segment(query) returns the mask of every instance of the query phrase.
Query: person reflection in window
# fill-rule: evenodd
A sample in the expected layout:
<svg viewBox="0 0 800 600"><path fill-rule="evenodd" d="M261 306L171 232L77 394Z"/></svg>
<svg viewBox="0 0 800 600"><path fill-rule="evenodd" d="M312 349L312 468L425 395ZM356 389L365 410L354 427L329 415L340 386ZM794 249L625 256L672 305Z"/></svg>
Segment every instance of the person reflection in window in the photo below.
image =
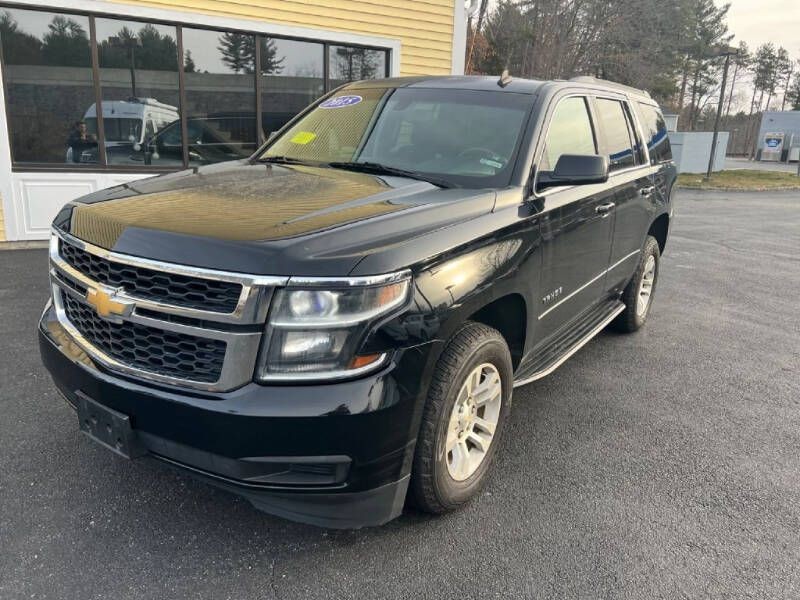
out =
<svg viewBox="0 0 800 600"><path fill-rule="evenodd" d="M74 124L74 128L70 133L67 141L68 151L68 159L75 163L80 163L83 151L97 146L97 139L96 135L88 133L87 127L85 121L79 121Z"/></svg>

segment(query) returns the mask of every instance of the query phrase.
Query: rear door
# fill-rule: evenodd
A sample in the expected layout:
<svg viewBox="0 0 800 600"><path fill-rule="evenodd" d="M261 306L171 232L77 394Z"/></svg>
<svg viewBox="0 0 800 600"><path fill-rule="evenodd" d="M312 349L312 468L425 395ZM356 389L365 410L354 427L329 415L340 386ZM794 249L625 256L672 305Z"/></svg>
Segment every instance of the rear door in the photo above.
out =
<svg viewBox="0 0 800 600"><path fill-rule="evenodd" d="M650 168L629 104L624 96L598 96L594 100L602 149L609 159L609 184L613 190L613 207L612 211L613 237L607 275L604 282L604 289L608 294L620 291L631 277L636 267L638 256L651 220L651 211L649 198L654 192Z"/></svg>
<svg viewBox="0 0 800 600"><path fill-rule="evenodd" d="M605 183L575 186L553 186L537 191L537 200L541 202L542 265L540 295L537 308L536 339L542 341L589 308L603 297L603 288L612 240L612 221L608 208L613 205L613 192ZM555 100L545 130L544 143L537 156L537 174L546 173L553 170L559 157L564 154L598 154L598 140L593 122L590 102L587 96L572 94Z"/></svg>
<svg viewBox="0 0 800 600"><path fill-rule="evenodd" d="M668 205L673 178L667 176L670 170L664 167L671 164L673 159L666 123L657 105L638 101L633 102L634 109L647 151L652 173L651 177L652 183L655 187L655 201L663 205Z"/></svg>

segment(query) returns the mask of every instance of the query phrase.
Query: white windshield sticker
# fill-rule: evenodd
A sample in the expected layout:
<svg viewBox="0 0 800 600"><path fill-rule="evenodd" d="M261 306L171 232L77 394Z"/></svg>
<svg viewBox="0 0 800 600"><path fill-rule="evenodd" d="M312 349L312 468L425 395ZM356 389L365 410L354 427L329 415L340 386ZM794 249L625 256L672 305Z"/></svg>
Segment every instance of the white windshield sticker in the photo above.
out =
<svg viewBox="0 0 800 600"><path fill-rule="evenodd" d="M355 105L359 103L364 99L360 96L356 95L347 95L331 98L329 99L319 105L320 108L338 108Z"/></svg>
<svg viewBox="0 0 800 600"><path fill-rule="evenodd" d="M499 169L503 167L502 163L495 160L493 160L485 158L481 158L479 161L480 163L494 168Z"/></svg>

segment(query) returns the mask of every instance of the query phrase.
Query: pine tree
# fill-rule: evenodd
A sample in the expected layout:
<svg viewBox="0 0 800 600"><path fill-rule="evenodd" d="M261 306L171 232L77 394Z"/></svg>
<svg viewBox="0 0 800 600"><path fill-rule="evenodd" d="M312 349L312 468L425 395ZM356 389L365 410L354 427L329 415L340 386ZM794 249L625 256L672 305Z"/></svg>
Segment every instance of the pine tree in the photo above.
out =
<svg viewBox="0 0 800 600"><path fill-rule="evenodd" d="M754 88L754 94L753 98L754 102L751 106L751 112L760 112L762 109L764 94L769 92L774 76L777 59L777 53L773 43L765 43L758 47L755 54L752 69L754 76L753 86ZM755 98L757 94L759 98L755 104Z"/></svg>
<svg viewBox="0 0 800 600"><path fill-rule="evenodd" d="M231 32L226 32L221 35L219 39L220 45L216 48L222 53L222 60L227 66L231 70L235 73L254 73L254 37L250 35Z"/></svg>
<svg viewBox="0 0 800 600"><path fill-rule="evenodd" d="M285 57L278 57L276 44L274 39L268 38L264 38L264 42L261 46L260 51L261 52L260 61L261 73L265 75L273 75L280 74L283 70Z"/></svg>
<svg viewBox="0 0 800 600"><path fill-rule="evenodd" d="M191 50L186 49L185 53L184 62L184 73L196 73L196 66L191 54Z"/></svg>
<svg viewBox="0 0 800 600"><path fill-rule="evenodd" d="M41 48L42 44L38 38L21 30L10 12L6 11L0 14L0 42L2 42L4 60L7 64L30 65L37 65L42 64Z"/></svg>
<svg viewBox="0 0 800 600"><path fill-rule="evenodd" d="M91 59L88 35L81 25L74 20L61 15L56 15L48 26L48 31L43 37L42 55L46 64L51 65L86 67L91 66Z"/></svg>
<svg viewBox="0 0 800 600"><path fill-rule="evenodd" d="M732 81L727 104L726 113L726 117L730 115L731 106L733 99L737 78L741 72L749 70L752 62L752 57L750 53L749 48L746 42L741 41L738 47L736 56L734 58L734 71L732 77Z"/></svg>
<svg viewBox="0 0 800 600"><path fill-rule="evenodd" d="M787 91L787 100L792 110L800 111L800 73L797 73L794 78L793 82Z"/></svg>

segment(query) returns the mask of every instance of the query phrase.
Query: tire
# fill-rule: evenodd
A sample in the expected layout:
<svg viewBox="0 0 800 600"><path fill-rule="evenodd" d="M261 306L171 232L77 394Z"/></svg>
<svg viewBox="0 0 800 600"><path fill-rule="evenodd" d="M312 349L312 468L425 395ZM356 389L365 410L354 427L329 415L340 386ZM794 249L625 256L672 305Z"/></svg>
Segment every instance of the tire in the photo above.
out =
<svg viewBox="0 0 800 600"><path fill-rule="evenodd" d="M438 514L456 509L478 494L487 481L509 412L513 383L513 373L510 352L504 339L497 330L479 323L467 322L451 337L438 361L428 393L416 446L411 478L409 498L416 507L426 512ZM497 417L493 435L487 437L486 423ZM483 451L480 447L488 438L489 442ZM452 451L448 451L447 445L455 441ZM474 397L467 389L473 384ZM495 387L499 378L500 391Z"/></svg>
<svg viewBox="0 0 800 600"><path fill-rule="evenodd" d="M640 256L636 271L623 292L621 299L625 305L625 310L617 316L613 323L614 329L621 332L628 333L635 332L643 326L651 309L658 279L660 263L660 250L657 240L653 237L648 235L645 240L644 246Z"/></svg>

